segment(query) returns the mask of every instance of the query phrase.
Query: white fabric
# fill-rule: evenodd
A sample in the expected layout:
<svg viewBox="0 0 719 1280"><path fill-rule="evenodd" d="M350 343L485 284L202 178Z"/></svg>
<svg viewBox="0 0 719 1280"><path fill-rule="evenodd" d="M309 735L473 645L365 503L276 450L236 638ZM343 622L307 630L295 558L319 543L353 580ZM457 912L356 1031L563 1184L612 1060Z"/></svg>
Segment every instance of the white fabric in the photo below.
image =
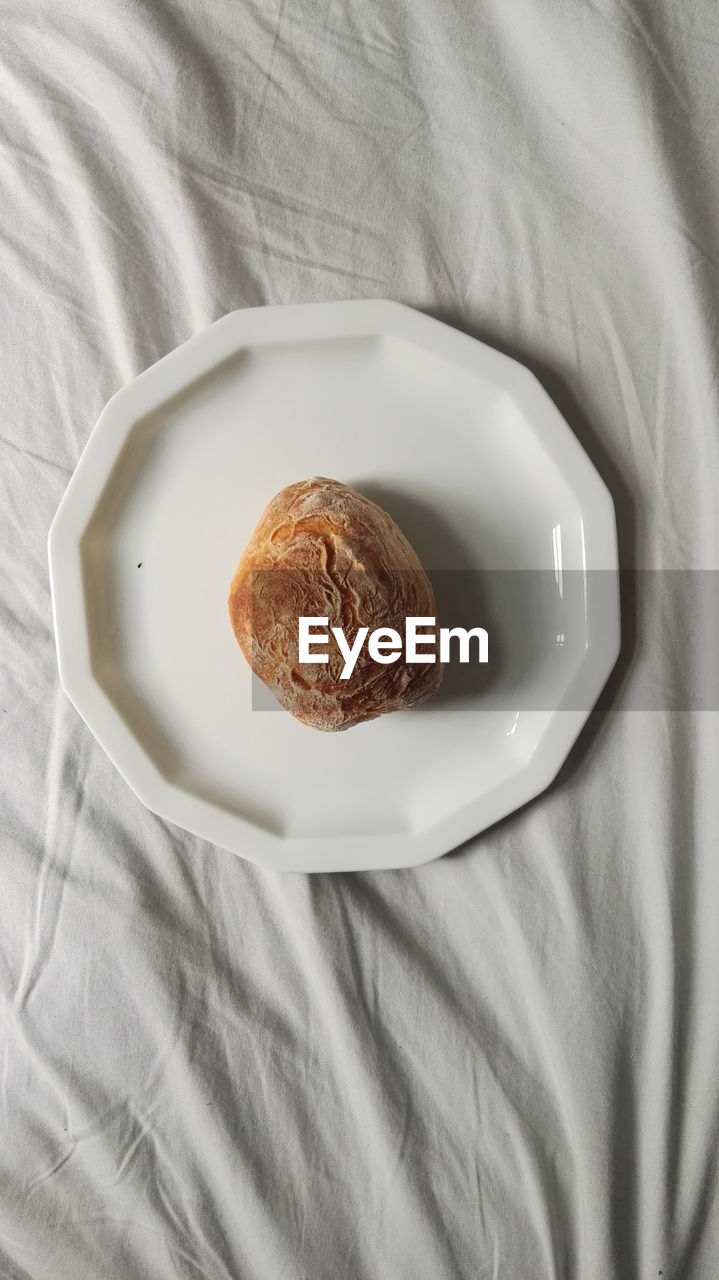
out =
<svg viewBox="0 0 719 1280"><path fill-rule="evenodd" d="M719 1264L716 1162L719 1105L717 715L624 712L631 667L550 793L455 855L417 872L311 877L266 874L153 818L128 791L57 686L44 541L53 512L103 402L124 382L213 319L238 306L381 295L416 304L525 359L542 377L616 494L624 564L717 568L719 10L708 0L231 0L0 0L0 602L2 870L0 894L0 1273L9 1280L219 1280L398 1280L714 1278ZM680 634L636 638L635 667L649 644L661 646L668 680L682 653Z"/></svg>

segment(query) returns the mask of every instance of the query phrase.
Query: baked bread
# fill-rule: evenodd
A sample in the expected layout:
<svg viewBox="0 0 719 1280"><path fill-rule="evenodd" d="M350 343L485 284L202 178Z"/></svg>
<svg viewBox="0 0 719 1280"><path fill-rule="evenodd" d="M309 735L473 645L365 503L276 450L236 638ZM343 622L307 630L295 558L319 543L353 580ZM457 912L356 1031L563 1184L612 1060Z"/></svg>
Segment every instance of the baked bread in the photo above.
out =
<svg viewBox="0 0 719 1280"><path fill-rule="evenodd" d="M328 628L341 627L350 646L360 627L395 629L404 641L406 617L434 617L436 612L432 586L415 552L392 518L374 503L338 481L318 476L283 488L269 503L240 561L231 586L228 604L234 634L251 668L289 712L305 724L321 730L339 730L418 703L433 693L441 684L442 668L439 662L408 664L402 651L397 660L384 666L373 660L365 642L349 679L340 679L345 661L330 632L329 642L313 651L328 653L327 664L299 662L298 622L300 617L328 617Z"/></svg>

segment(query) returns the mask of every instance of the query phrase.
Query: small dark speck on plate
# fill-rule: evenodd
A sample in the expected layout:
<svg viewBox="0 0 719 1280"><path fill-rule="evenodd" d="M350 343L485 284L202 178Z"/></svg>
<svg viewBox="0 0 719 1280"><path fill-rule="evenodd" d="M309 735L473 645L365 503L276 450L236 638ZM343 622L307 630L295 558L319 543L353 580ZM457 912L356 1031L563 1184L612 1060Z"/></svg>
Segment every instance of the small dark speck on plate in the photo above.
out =
<svg viewBox="0 0 719 1280"><path fill-rule="evenodd" d="M141 567L143 562L138 562L137 567L139 569Z"/></svg>

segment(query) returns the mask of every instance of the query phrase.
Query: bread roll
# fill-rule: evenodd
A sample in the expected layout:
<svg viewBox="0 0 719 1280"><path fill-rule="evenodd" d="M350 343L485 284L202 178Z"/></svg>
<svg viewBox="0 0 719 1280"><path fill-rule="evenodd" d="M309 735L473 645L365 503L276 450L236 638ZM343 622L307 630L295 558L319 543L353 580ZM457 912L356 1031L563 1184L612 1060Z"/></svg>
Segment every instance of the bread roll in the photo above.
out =
<svg viewBox="0 0 719 1280"><path fill-rule="evenodd" d="M298 617L328 617L328 628L341 627L349 644L353 643L359 627L396 629L404 640L407 616L436 616L433 589L411 545L388 514L375 504L338 481L317 476L284 488L269 503L240 561L231 586L228 604L234 635L253 670L291 714L308 726L327 731L345 729L389 712L408 708L431 695L441 684L442 668L440 662L406 664L403 651L395 662L382 666L370 657L366 641L349 679L339 679L345 662L331 633L328 644L317 651L328 653L328 664L299 663Z"/></svg>

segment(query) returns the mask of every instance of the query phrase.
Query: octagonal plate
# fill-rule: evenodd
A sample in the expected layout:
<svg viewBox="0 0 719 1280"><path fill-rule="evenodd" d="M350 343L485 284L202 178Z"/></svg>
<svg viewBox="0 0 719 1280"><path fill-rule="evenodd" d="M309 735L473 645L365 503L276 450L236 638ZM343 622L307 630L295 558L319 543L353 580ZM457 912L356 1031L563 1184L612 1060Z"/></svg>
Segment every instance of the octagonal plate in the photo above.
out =
<svg viewBox="0 0 719 1280"><path fill-rule="evenodd" d="M164 818L259 864L282 870L310 871L402 867L427 861L450 850L542 792L562 764L618 655L619 631L615 518L608 491L547 394L524 366L422 314L392 302L365 301L262 308L231 313L147 370L108 402L81 457L50 531L49 553L59 668L63 687L139 800ZM442 690L423 706L332 735L312 731L254 696L253 679L229 627L225 600L236 563L269 497L288 483L317 474L341 479L384 505L407 533L435 581L442 620L487 626L495 667L449 669Z"/></svg>

